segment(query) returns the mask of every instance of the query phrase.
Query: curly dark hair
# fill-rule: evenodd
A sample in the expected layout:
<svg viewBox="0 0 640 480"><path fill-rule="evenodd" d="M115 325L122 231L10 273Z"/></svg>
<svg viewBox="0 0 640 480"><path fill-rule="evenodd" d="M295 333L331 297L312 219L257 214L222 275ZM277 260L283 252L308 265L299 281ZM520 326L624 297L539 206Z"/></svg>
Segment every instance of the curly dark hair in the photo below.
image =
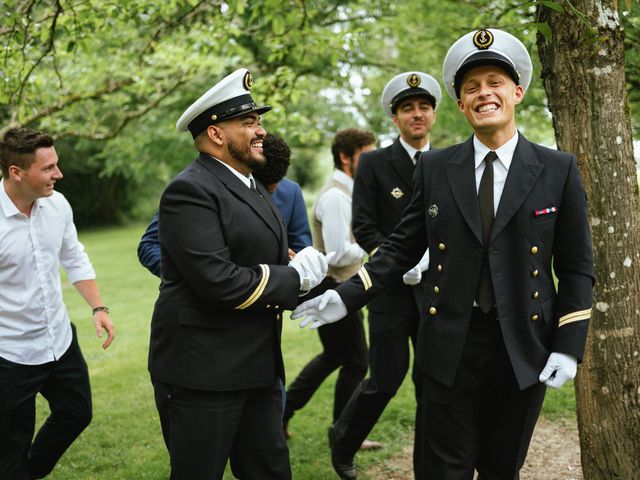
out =
<svg viewBox="0 0 640 480"><path fill-rule="evenodd" d="M342 164L340 158L340 152L352 158L356 150L366 146L375 144L375 136L370 132L353 128L349 128L336 133L333 140L331 149L333 154L334 164L337 169L342 169Z"/></svg>
<svg viewBox="0 0 640 480"><path fill-rule="evenodd" d="M265 185L269 185L277 183L285 176L290 165L291 150L285 141L279 136L275 134L267 133L263 141L263 150L267 161L265 165L252 171L253 176Z"/></svg>
<svg viewBox="0 0 640 480"><path fill-rule="evenodd" d="M9 173L9 167L13 165L17 166L22 169L28 169L35 160L35 151L39 148L53 147L54 143L53 137L46 133L27 128L13 128L6 131L0 141L0 165L2 176L7 177Z"/></svg>

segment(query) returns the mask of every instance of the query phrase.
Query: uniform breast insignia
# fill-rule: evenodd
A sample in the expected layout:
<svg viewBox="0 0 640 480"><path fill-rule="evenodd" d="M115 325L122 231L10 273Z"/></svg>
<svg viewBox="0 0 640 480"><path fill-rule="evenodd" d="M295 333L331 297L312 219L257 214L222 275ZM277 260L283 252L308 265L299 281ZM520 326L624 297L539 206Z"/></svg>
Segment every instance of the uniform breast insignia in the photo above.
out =
<svg viewBox="0 0 640 480"><path fill-rule="evenodd" d="M534 211L534 216L536 217L544 215L546 215L557 212L557 207L553 206L551 207L550 207Z"/></svg>
<svg viewBox="0 0 640 480"><path fill-rule="evenodd" d="M437 217L439 212L438 210L438 206L436 204L432 204L429 208L428 210L428 214L433 218Z"/></svg>
<svg viewBox="0 0 640 480"><path fill-rule="evenodd" d="M391 192L391 194L394 198L398 199L405 195L399 187L395 187Z"/></svg>

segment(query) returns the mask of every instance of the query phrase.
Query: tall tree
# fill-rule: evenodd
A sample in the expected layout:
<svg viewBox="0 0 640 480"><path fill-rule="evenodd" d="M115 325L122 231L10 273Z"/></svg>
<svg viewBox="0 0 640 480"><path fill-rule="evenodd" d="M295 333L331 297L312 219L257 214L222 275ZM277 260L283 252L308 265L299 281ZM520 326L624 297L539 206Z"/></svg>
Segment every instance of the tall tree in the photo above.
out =
<svg viewBox="0 0 640 480"><path fill-rule="evenodd" d="M577 153L589 201L596 268L595 300L585 356L576 384L576 392L583 470L587 480L626 480L639 477L640 465L640 201L633 151L631 122L625 82L624 34L620 21L617 0L574 0L553 2L541 1L540 21L548 24L552 35L539 35L538 43L544 81L559 148ZM626 9L633 7L627 0Z"/></svg>

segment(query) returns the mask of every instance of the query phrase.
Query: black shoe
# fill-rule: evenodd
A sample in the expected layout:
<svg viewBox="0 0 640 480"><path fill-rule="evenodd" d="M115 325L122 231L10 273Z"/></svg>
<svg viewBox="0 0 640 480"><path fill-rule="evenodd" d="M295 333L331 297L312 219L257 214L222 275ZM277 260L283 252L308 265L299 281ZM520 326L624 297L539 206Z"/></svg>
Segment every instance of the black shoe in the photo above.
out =
<svg viewBox="0 0 640 480"><path fill-rule="evenodd" d="M329 443L331 454L332 467L342 480L356 480L357 476L356 467L353 458L341 458L336 454L335 447L335 439L333 426L331 426L328 431Z"/></svg>

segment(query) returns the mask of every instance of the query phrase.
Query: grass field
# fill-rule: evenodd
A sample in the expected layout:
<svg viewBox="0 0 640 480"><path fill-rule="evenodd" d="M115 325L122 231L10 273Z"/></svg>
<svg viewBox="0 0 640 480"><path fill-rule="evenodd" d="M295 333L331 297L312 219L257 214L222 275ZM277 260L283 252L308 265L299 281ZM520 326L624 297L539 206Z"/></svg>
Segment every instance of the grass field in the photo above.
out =
<svg viewBox="0 0 640 480"><path fill-rule="evenodd" d="M90 310L73 287L66 282L64 294L72 321L76 324L81 345L90 370L94 404L94 421L63 457L50 477L54 480L120 480L167 479L169 474L168 457L163 442L146 365L150 319L159 281L138 264L136 246L145 226L139 225L126 227L81 232L80 239L85 245L98 275L98 280L105 303L109 306L117 329L117 338L107 351L103 351L93 329ZM323 385L308 405L291 420L290 429L294 436L289 442L293 476L300 480L336 478L331 468L326 433L331 419L334 374ZM408 378L369 437L385 444L385 449L360 455L357 460L361 470L399 452L411 438L414 405L412 385ZM316 332L299 329L296 323L286 320L283 334L283 347L289 380L293 379L302 367L321 348ZM559 391L549 391L542 414L553 419L575 421L573 388L566 386ZM46 402L39 397L38 418L41 423L48 413Z"/></svg>

